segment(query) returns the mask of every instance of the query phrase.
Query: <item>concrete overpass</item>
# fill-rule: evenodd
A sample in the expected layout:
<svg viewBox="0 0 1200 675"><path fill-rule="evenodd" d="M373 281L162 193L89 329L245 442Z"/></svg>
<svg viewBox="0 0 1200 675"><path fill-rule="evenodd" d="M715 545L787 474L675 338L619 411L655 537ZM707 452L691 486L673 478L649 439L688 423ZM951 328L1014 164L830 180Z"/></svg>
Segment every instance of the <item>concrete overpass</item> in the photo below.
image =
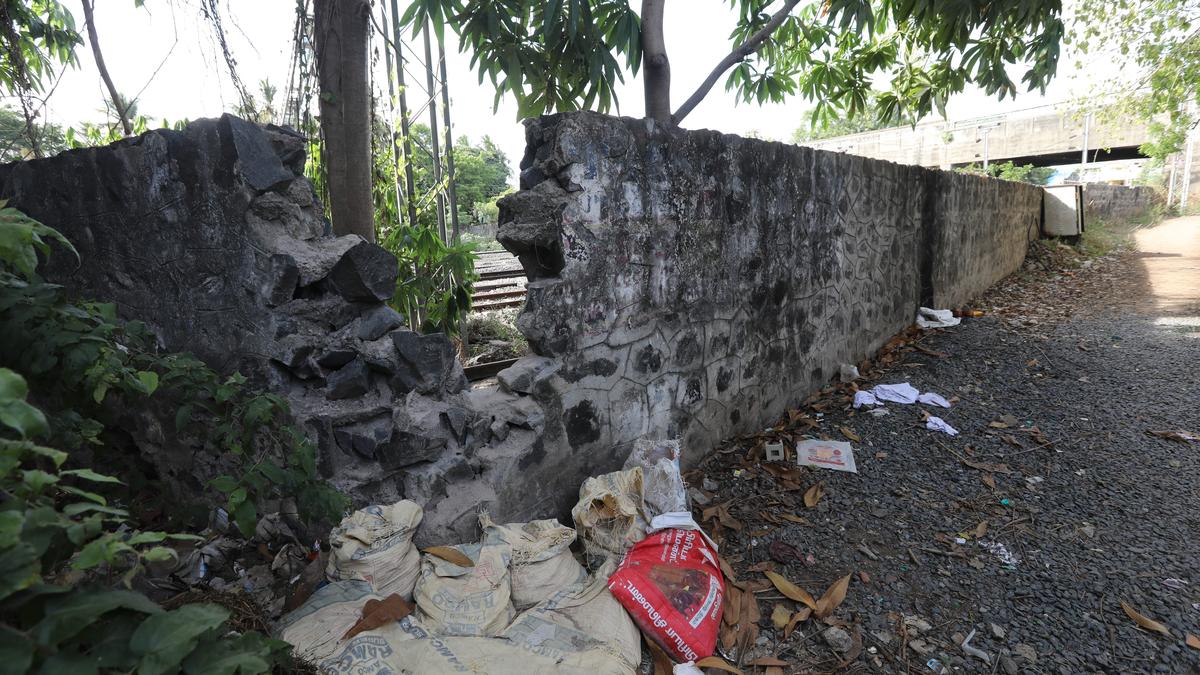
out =
<svg viewBox="0 0 1200 675"><path fill-rule="evenodd" d="M1080 163L1085 147L1087 151L1087 163L1141 158L1138 147L1149 139L1148 129L1142 122L1102 122L1091 116L1077 118L1068 114L1051 113L1033 116L999 115L956 122L930 121L913 126L898 127L803 143L810 147L908 164L947 169L960 166L1011 161L1018 165L1053 166Z"/></svg>

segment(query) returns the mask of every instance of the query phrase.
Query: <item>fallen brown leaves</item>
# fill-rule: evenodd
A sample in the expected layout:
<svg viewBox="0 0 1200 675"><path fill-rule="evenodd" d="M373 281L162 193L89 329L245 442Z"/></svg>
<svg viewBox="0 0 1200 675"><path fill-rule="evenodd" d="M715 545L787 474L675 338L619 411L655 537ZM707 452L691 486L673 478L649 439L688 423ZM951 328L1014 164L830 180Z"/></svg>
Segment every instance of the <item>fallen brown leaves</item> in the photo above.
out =
<svg viewBox="0 0 1200 675"><path fill-rule="evenodd" d="M352 638L360 633L376 629L390 622L398 621L410 615L414 609L414 605L410 604L397 594L393 594L381 600L369 599L363 606L361 618L342 637L343 641Z"/></svg>
<svg viewBox="0 0 1200 675"><path fill-rule="evenodd" d="M1126 602L1122 600L1120 604L1122 608L1129 617L1144 629L1162 634L1168 637L1172 637L1170 630L1163 624L1147 617L1136 610Z"/></svg>
<svg viewBox="0 0 1200 675"><path fill-rule="evenodd" d="M475 563L467 556L460 551L450 546L433 546L422 550L422 552L439 558L461 567L474 567Z"/></svg>

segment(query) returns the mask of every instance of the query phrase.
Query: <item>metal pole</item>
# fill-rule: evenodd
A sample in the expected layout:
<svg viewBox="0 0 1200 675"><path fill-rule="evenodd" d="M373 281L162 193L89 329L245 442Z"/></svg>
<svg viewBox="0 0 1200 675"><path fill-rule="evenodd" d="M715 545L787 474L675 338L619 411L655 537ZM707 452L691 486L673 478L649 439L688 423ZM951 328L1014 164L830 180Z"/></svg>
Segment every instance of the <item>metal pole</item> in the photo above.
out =
<svg viewBox="0 0 1200 675"><path fill-rule="evenodd" d="M455 180L455 172L453 142L451 122L446 60L443 42L439 37L438 45L444 125L445 129L445 149L448 184L449 207L452 226L452 240L458 242L460 235L460 227Z"/></svg>
<svg viewBox="0 0 1200 675"><path fill-rule="evenodd" d="M447 235L445 213L445 196L440 187L443 179L441 157L439 145L439 131L437 115L437 97L435 89L434 74L431 50L430 27L427 19L423 28L425 64L426 71L428 103L430 118L431 140L435 187L437 191L437 210L439 234L443 242L447 241Z"/></svg>
<svg viewBox="0 0 1200 675"><path fill-rule="evenodd" d="M1083 135L1081 157L1081 167L1080 176L1082 180L1082 169L1088 162L1088 158L1087 156L1088 150L1091 114L1092 113L1086 113L1084 119Z"/></svg>
<svg viewBox="0 0 1200 675"><path fill-rule="evenodd" d="M982 130L984 146L983 153L983 169L986 174L989 164L989 140L988 140L991 129L987 128Z"/></svg>
<svg viewBox="0 0 1200 675"><path fill-rule="evenodd" d="M382 38L384 47L389 98L388 108L389 126L391 130L391 146L393 161L395 197L397 222L389 225L399 225L403 208L403 201L400 174L400 151L398 145L398 136L395 125L395 100L394 67L391 50L392 46L386 34L388 24L384 4L380 4L380 15Z"/></svg>
<svg viewBox="0 0 1200 675"><path fill-rule="evenodd" d="M1168 182L1168 193L1166 202L1168 209L1173 202L1177 165L1177 158L1173 158L1171 162L1170 171Z"/></svg>
<svg viewBox="0 0 1200 675"><path fill-rule="evenodd" d="M398 0L391 0L391 12L398 91L398 98L400 111L403 158L405 173L405 194L409 220L409 226L413 227L417 225L413 160L406 95L406 90L402 34L399 22Z"/></svg>
<svg viewBox="0 0 1200 675"><path fill-rule="evenodd" d="M1195 140L1193 132L1189 132L1187 136L1181 187L1180 194L1180 211L1182 212L1187 209L1189 202L1189 196L1192 173L1193 149Z"/></svg>

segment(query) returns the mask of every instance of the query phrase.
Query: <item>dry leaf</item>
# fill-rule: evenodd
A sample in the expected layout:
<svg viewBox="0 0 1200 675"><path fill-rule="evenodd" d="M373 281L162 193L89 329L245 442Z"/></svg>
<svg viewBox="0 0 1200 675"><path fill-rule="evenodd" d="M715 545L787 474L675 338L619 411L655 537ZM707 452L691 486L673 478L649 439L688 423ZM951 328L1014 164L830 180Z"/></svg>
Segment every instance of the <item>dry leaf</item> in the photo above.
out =
<svg viewBox="0 0 1200 675"><path fill-rule="evenodd" d="M994 478L990 473L985 473L981 475L981 480L985 485L994 490L996 489L996 486Z"/></svg>
<svg viewBox="0 0 1200 675"><path fill-rule="evenodd" d="M840 579L831 586L817 603L817 605L814 609L815 616L820 619L827 617L844 601L852 575L848 574Z"/></svg>
<svg viewBox="0 0 1200 675"><path fill-rule="evenodd" d="M1168 440L1184 443L1200 441L1200 435L1181 430L1163 430L1153 431L1146 431L1150 435Z"/></svg>
<svg viewBox="0 0 1200 675"><path fill-rule="evenodd" d="M762 656L751 661L746 665L764 667L780 667L789 666L788 662L775 657L767 656Z"/></svg>
<svg viewBox="0 0 1200 675"><path fill-rule="evenodd" d="M450 546L434 546L422 550L425 553L439 558L461 567L474 567L475 563L467 556L460 551Z"/></svg>
<svg viewBox="0 0 1200 675"><path fill-rule="evenodd" d="M371 599L367 600L362 609L361 619L357 622L342 636L342 640L347 640L363 632L373 630L391 622L398 621L410 615L414 609L414 605L410 604L397 594L393 594L381 600Z"/></svg>
<svg viewBox="0 0 1200 675"><path fill-rule="evenodd" d="M720 644L723 650L727 651L731 649L736 645L738 633L733 627L732 625L725 625L721 627L720 634Z"/></svg>
<svg viewBox="0 0 1200 675"><path fill-rule="evenodd" d="M856 442L861 442L861 437L855 432L851 429L845 426L840 426L839 429L840 431L848 440Z"/></svg>
<svg viewBox="0 0 1200 675"><path fill-rule="evenodd" d="M794 560L803 560L805 556L803 552L794 546L781 540L775 540L770 543L768 547L768 554L771 559L781 564L785 565Z"/></svg>
<svg viewBox="0 0 1200 675"><path fill-rule="evenodd" d="M742 622L751 625L756 625L760 619L761 615L756 595L752 592L746 592L742 594L742 607L741 618Z"/></svg>
<svg viewBox="0 0 1200 675"><path fill-rule="evenodd" d="M770 666L765 668L764 675L785 675L784 671L782 667Z"/></svg>
<svg viewBox="0 0 1200 675"><path fill-rule="evenodd" d="M789 581L781 575L772 571L768 571L763 573L779 591L789 598L802 603L816 611L817 604L809 593L803 589Z"/></svg>
<svg viewBox="0 0 1200 675"><path fill-rule="evenodd" d="M885 459L889 456L887 452L880 451L875 453L875 458L878 459Z"/></svg>
<svg viewBox="0 0 1200 675"><path fill-rule="evenodd" d="M772 623L775 625L776 629L781 629L785 627L791 618L792 613L783 603L777 603L774 607L771 617Z"/></svg>
<svg viewBox="0 0 1200 675"><path fill-rule="evenodd" d="M1004 429L1009 428L1009 425L1003 422L999 421L994 421L989 423L989 427L994 428L1000 429Z"/></svg>
<svg viewBox="0 0 1200 675"><path fill-rule="evenodd" d="M870 584L870 578L869 574L865 571L860 570L858 573L860 580L863 584Z"/></svg>
<svg viewBox="0 0 1200 675"><path fill-rule="evenodd" d="M823 495L823 482L818 482L809 488L804 494L803 498L806 507L811 508L815 507L819 502Z"/></svg>
<svg viewBox="0 0 1200 675"><path fill-rule="evenodd" d="M988 529L988 521L984 520L979 523L974 530L974 534L975 538L979 539L983 537L986 533Z"/></svg>
<svg viewBox="0 0 1200 675"><path fill-rule="evenodd" d="M793 523L805 525L810 525L811 523L806 519L795 514L787 513L779 514L779 518Z"/></svg>
<svg viewBox="0 0 1200 675"><path fill-rule="evenodd" d="M718 560L719 566L726 579L732 582L736 582L737 578L733 569L723 557L718 556Z"/></svg>
<svg viewBox="0 0 1200 675"><path fill-rule="evenodd" d="M1191 648L1200 650L1200 638L1190 633L1186 635L1185 642L1187 646Z"/></svg>
<svg viewBox="0 0 1200 675"><path fill-rule="evenodd" d="M735 585L730 584L727 588L722 618L723 622L729 626L733 626L738 624L741 612L741 590Z"/></svg>
<svg viewBox="0 0 1200 675"><path fill-rule="evenodd" d="M732 666L719 657L715 656L710 656L697 661L695 665L699 668L712 668L739 675L743 675L740 670Z"/></svg>
<svg viewBox="0 0 1200 675"><path fill-rule="evenodd" d="M808 619L812 614L812 609L808 607L804 607L799 611L794 613L786 626L784 630L784 639L788 638L798 624Z"/></svg>
<svg viewBox="0 0 1200 675"><path fill-rule="evenodd" d="M1168 637L1172 637L1169 629L1164 625L1143 615L1134 609L1125 601L1121 601L1120 604L1126 614L1144 629L1160 633Z"/></svg>

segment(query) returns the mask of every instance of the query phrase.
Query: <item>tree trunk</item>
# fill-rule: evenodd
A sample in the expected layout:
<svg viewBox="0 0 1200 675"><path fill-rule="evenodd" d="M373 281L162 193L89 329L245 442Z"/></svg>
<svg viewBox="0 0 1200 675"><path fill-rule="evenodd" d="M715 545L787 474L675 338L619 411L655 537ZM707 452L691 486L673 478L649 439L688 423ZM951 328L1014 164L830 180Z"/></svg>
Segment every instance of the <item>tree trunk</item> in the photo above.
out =
<svg viewBox="0 0 1200 675"><path fill-rule="evenodd" d="M329 198L335 234L358 234L368 241L375 242L372 195L370 105L368 70L368 51L370 0L316 0L314 8L314 31L320 93L321 128L324 138Z"/></svg>
<svg viewBox="0 0 1200 675"><path fill-rule="evenodd" d="M666 50L663 28L665 0L643 0L641 16L642 22L642 51L646 117L666 126L672 126L670 96L670 65Z"/></svg>
<svg viewBox="0 0 1200 675"><path fill-rule="evenodd" d="M128 115L127 106L118 93L106 67L98 40L98 34L95 26L93 0L82 0L86 27L95 61L103 82L109 93L110 100L115 111L116 111L125 136L132 136L133 132L131 122Z"/></svg>

